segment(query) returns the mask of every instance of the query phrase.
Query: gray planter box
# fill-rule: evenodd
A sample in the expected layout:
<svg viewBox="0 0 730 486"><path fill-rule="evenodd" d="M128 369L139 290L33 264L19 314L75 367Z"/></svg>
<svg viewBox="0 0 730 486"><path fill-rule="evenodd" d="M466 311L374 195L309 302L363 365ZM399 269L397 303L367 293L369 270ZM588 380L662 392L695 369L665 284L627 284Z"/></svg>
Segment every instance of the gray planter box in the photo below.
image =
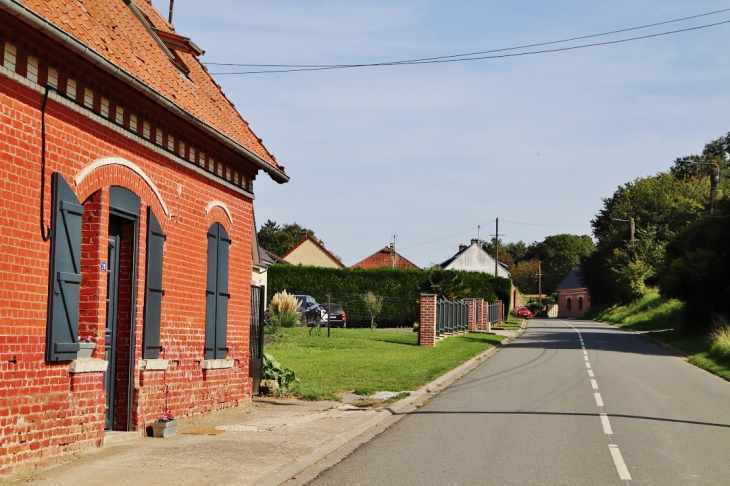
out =
<svg viewBox="0 0 730 486"><path fill-rule="evenodd" d="M91 357L96 346L96 343L85 343L81 342L83 343L79 343L80 348L77 353L77 358L91 358Z"/></svg>
<svg viewBox="0 0 730 486"><path fill-rule="evenodd" d="M151 424L153 432L153 437L157 437L162 438L171 436L175 434L178 421L177 419L166 422L155 422Z"/></svg>

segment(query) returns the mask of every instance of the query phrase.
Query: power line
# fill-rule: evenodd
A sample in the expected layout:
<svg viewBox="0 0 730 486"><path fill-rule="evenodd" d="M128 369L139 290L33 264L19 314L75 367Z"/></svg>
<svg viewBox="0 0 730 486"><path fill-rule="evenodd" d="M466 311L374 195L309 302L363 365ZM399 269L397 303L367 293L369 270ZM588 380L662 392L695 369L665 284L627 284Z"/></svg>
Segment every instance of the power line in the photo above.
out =
<svg viewBox="0 0 730 486"><path fill-rule="evenodd" d="M275 73L282 73L344 69L385 66L398 66L426 64L448 63L506 58L567 51L623 43L639 40L663 36L686 32L713 27L730 23L730 20L694 27L623 39L552 49L547 49L517 53L463 58L439 59L420 61L404 61L373 63L354 64L346 65L328 65L317 67L307 67L287 69L264 70L256 71L222 72L215 72L210 74L218 75L260 74ZM238 65L236 64L225 64L228 65Z"/></svg>
<svg viewBox="0 0 730 486"><path fill-rule="evenodd" d="M588 224L578 225L554 224L534 223L517 222L509 221L503 221L503 223L513 224L520 225L541 226L552 227L589 227L592 225Z"/></svg>
<svg viewBox="0 0 730 486"><path fill-rule="evenodd" d="M722 13L730 11L730 9L721 9L723 10L714 11L682 18L639 26L611 31L602 33L557 40L506 48L443 56L412 59L408 60L381 62L372 64L372 65L386 65L416 63L419 62L471 56L529 48L581 40L626 32L664 25ZM356 67L370 66L371 64L326 64L322 65L286 64L251 64L229 63L220 63L210 62L205 65L253 67L305 68L333 68Z"/></svg>

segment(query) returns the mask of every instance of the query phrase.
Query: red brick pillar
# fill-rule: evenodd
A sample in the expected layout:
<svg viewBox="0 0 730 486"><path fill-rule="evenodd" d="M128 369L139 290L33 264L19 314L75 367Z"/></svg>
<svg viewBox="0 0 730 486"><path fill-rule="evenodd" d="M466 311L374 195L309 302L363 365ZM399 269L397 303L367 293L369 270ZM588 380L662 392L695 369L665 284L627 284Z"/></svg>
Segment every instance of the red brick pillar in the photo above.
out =
<svg viewBox="0 0 730 486"><path fill-rule="evenodd" d="M437 300L437 296L432 294L421 294L420 301L419 339L419 346L424 346L435 347L436 339Z"/></svg>
<svg viewBox="0 0 730 486"><path fill-rule="evenodd" d="M496 301L497 307L497 324L501 324L503 321L503 302L501 301Z"/></svg>
<svg viewBox="0 0 730 486"><path fill-rule="evenodd" d="M469 305L468 316L468 332L474 332L477 328L476 318L477 308L479 301L478 299L466 299L465 302Z"/></svg>

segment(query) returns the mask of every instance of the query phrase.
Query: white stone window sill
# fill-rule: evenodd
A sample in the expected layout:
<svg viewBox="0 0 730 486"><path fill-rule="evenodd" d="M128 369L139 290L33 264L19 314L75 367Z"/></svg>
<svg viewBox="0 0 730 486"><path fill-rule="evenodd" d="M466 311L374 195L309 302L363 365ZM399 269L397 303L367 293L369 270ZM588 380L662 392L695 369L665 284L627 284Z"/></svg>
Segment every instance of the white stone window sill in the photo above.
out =
<svg viewBox="0 0 730 486"><path fill-rule="evenodd" d="M72 361L69 366L69 373L83 373L102 372L106 372L108 366L108 362L102 359L86 358L80 358Z"/></svg>
<svg viewBox="0 0 730 486"><path fill-rule="evenodd" d="M167 370L168 366L168 359L147 359L145 360L139 360L139 366L140 370L148 370L146 371L155 370Z"/></svg>
<svg viewBox="0 0 730 486"><path fill-rule="evenodd" d="M231 359L213 359L209 360L205 360L201 361L201 367L203 370L220 369L226 369L233 368L235 360Z"/></svg>

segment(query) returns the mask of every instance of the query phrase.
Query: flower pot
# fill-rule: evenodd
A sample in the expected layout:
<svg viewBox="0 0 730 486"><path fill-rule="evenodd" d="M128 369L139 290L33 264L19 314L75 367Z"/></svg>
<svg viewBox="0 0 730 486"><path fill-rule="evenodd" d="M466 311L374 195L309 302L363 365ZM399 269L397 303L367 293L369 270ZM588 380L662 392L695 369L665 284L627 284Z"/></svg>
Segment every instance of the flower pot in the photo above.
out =
<svg viewBox="0 0 730 486"><path fill-rule="evenodd" d="M152 429L153 433L153 437L158 437L162 438L171 436L175 434L178 420L172 420L165 422L155 422L151 424Z"/></svg>
<svg viewBox="0 0 730 486"><path fill-rule="evenodd" d="M91 358L91 357L96 346L96 343L91 343L81 342L79 344L80 348L77 353L77 358Z"/></svg>

